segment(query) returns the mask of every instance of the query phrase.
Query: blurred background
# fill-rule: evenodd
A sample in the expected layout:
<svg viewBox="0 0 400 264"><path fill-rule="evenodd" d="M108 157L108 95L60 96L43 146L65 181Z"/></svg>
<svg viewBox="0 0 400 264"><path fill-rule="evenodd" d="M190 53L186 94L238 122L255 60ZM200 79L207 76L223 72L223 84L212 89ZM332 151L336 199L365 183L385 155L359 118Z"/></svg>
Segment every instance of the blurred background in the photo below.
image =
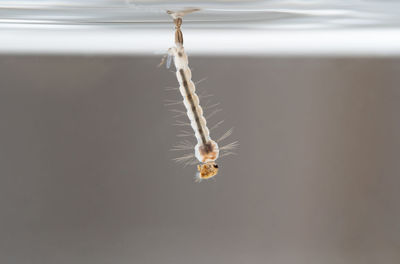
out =
<svg viewBox="0 0 400 264"><path fill-rule="evenodd" d="M0 242L0 263L105 263L326 263L331 264L400 263L400 163L400 125L397 114L400 110L400 65L399 4L395 1L188 1L180 2L90 0L85 1L1 1L0 6L0 27L3 31L0 46ZM209 120L211 125L223 119L225 123L210 136L217 137L233 126L234 133L230 140L241 142L237 154L220 159L220 174L214 180L194 183L195 166L179 166L171 160L180 154L169 151L179 140L173 115L164 104L167 99L181 100L179 93L164 88L177 86L175 74L163 67L156 68L165 52L173 43L173 25L164 10L188 7L202 7L200 12L186 16L182 28L194 81L208 78L197 85L199 92L207 91L223 110Z"/></svg>

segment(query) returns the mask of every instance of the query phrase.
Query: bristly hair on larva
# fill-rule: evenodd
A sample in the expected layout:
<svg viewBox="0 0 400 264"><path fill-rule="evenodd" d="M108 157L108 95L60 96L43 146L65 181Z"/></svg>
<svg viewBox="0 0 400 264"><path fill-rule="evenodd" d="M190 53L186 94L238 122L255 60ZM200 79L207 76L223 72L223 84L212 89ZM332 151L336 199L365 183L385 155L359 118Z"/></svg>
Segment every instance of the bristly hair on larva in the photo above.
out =
<svg viewBox="0 0 400 264"><path fill-rule="evenodd" d="M228 155L234 154L233 150L238 147L238 142L236 141L223 146L218 145L232 135L233 129L231 128L223 134L215 141L211 139L210 132L212 132L221 125L223 121L218 122L209 129L207 121L222 110L217 107L219 103L212 103L213 96L196 91L196 85L203 81L203 79L195 84L192 80L192 73L188 64L188 57L183 46L183 35L181 29L183 15L197 11L200 9L188 9L181 11L167 11L173 18L175 26L175 42L176 46L169 49L166 64L168 68L173 61L176 71L176 76L180 87L169 87L165 90L174 92L179 91L184 101L167 100L165 104L176 108L170 110L177 119L174 125L182 128L177 136L185 138L172 148L173 151L192 151L174 159L177 163L182 163L186 166L198 163L198 172L196 176L196 181L208 180L214 177L219 171L219 167L216 162L217 159ZM197 139L197 144L186 138L193 136ZM207 102L202 107L199 100ZM165 56L160 64L161 66L165 61ZM185 121L178 119L184 117ZM186 127L193 131L185 130ZM208 111L207 116L203 112ZM182 109L175 109L180 106Z"/></svg>

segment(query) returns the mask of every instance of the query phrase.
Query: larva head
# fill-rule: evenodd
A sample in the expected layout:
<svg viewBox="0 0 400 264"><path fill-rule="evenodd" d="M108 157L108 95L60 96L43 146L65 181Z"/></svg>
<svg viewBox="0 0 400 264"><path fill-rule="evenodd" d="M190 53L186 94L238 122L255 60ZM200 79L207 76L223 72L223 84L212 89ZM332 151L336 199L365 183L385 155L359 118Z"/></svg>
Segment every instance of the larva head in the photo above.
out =
<svg viewBox="0 0 400 264"><path fill-rule="evenodd" d="M198 167L197 180L199 181L209 179L215 176L218 172L218 165L214 162L208 162L198 165Z"/></svg>

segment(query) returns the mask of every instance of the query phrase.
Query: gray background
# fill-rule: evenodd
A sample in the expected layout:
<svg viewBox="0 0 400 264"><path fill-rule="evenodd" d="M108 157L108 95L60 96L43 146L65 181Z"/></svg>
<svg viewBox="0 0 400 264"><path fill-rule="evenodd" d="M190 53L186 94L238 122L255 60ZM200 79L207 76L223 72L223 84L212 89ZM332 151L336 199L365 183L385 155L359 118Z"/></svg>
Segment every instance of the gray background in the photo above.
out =
<svg viewBox="0 0 400 264"><path fill-rule="evenodd" d="M211 135L218 136L233 125L235 130L231 140L240 140L240 148L235 155L220 160L221 171L216 179L198 184L193 181L195 166L182 167L171 161L178 154L168 150L178 141L172 115L163 104L165 99L180 99L178 92L164 92L164 87L177 85L174 74L163 68L156 68L160 57L3 57L0 63L0 263L68 264L73 263L231 263L400 263L400 161L400 121L400 63L400 59L331 58L191 58L194 80L209 77L198 86L212 93L223 109L210 123L225 119L225 124Z"/></svg>

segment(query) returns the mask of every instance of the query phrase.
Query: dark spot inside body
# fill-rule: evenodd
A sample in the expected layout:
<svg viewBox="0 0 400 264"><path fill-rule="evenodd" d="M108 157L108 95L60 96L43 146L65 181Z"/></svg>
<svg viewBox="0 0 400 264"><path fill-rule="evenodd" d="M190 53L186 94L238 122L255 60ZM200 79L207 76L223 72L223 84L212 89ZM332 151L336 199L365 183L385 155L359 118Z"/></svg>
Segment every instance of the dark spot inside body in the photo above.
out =
<svg viewBox="0 0 400 264"><path fill-rule="evenodd" d="M204 145L204 149L205 153L209 153L213 151L213 147L212 147L211 143L207 143L205 144Z"/></svg>
<svg viewBox="0 0 400 264"><path fill-rule="evenodd" d="M181 57L182 57L183 53L182 55L182 52L178 52L178 56Z"/></svg>
<svg viewBox="0 0 400 264"><path fill-rule="evenodd" d="M213 165L214 168L218 168L218 165L216 164Z"/></svg>

